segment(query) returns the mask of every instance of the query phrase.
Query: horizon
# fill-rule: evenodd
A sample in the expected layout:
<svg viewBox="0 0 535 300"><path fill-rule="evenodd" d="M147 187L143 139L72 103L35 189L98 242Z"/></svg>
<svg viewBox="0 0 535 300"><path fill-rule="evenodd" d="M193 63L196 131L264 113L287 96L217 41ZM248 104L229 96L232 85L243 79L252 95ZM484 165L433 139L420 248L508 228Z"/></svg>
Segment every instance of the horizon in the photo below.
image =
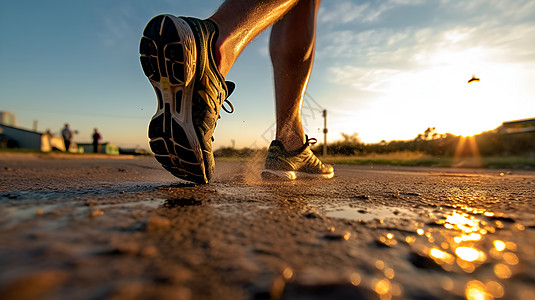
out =
<svg viewBox="0 0 535 300"><path fill-rule="evenodd" d="M423 131L414 134L412 138L406 139L397 139L387 140L383 139L379 141L369 142L361 141L357 132L349 133L341 131L339 139L331 139L327 144L344 141L344 134L353 137L356 133L356 137L361 144L369 145L394 142L405 142L414 140L428 129L431 129L438 134L442 136L447 135L464 138L469 137L473 137L498 130L506 123L522 121L535 120L535 118L524 118L526 119L507 120L500 123L500 125L494 128L485 130L475 134L467 136L460 134L456 134L448 132L441 132L435 131L436 127L428 127ZM251 144L250 147L246 146L238 147L233 146L232 139L230 145L221 145L216 148L215 146L214 150L226 148L241 149L245 149L250 148L254 149L259 148L267 148L269 144L266 144L262 147L257 146L256 143ZM28 128L17 126L15 128L43 134L47 132L44 131L36 131L32 128ZM78 141L74 140L76 144L93 144L89 139L86 141L82 140ZM54 136L61 137L61 128L56 132L49 132ZM319 145L323 144L323 138L317 138L317 144ZM76 129L72 129L75 136L79 134ZM110 141L102 141L101 144L109 143L114 144ZM123 146L118 146L121 148L126 149L133 147ZM12 127L11 125L5 124L0 124L2 125ZM150 151L150 148L141 148L149 151ZM263 134L261 138L265 138ZM0 111L1 112L7 112L5 111Z"/></svg>
<svg viewBox="0 0 535 300"><path fill-rule="evenodd" d="M435 127L437 132L468 136L497 128L504 122L534 117L535 103L535 59L535 2L526 0L512 2L475 0L468 4L445 0L432 2L418 0L400 1L393 0L369 1L344 0L322 3L318 17L317 47L315 63L302 112L307 135L323 142L323 121L320 110L327 109L328 143L341 139L341 133L357 133L364 143L412 139L429 127ZM214 12L220 2L215 0L154 1L150 3L138 0L109 2L98 0L87 3L77 3L61 0L52 4L35 1L31 4L18 2L4 3L0 12L1 32L4 39L0 57L1 110L16 114L18 127L32 129L34 120L38 122L38 131L59 132L65 122L78 132L76 142L89 141L94 127L98 128L105 140L122 147L139 147L148 149L147 126L156 106L156 97L140 66L138 48L143 28L150 18L162 12L206 18ZM238 85L230 99L236 108L235 114L222 113L214 135L214 149L234 144L238 148L267 146L273 136L274 114L273 87L268 48L269 30L262 34L244 51L226 78ZM478 77L481 81L467 83L472 76Z"/></svg>

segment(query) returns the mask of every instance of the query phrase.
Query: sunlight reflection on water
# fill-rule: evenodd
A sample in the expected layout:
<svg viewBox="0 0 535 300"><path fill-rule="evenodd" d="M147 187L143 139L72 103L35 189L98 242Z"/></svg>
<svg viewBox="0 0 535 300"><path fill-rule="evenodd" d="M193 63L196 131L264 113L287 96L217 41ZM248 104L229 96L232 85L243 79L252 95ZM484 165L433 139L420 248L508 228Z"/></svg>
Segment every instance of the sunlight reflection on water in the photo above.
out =
<svg viewBox="0 0 535 300"><path fill-rule="evenodd" d="M449 207L442 207L431 211L394 207L361 208L350 206L323 209L326 216L356 220L374 228L392 228L392 225L415 233L390 231L380 234L377 238L378 243L388 247L398 247L403 244L407 245L421 257L427 257L444 271L440 286L446 291L470 299L489 299L515 297L528 300L532 293L515 291L516 284L512 285L511 279L525 268L516 252L520 247L512 240L525 230L525 226L502 214L463 205ZM386 261L376 261L377 270L385 270L385 278L375 280L370 287L382 300L392 297L393 286L397 285L394 279L395 269L386 266ZM531 260L525 261L529 267ZM423 268L431 268L424 263ZM466 275L461 277L452 274Z"/></svg>
<svg viewBox="0 0 535 300"><path fill-rule="evenodd" d="M504 228L505 224L500 220L496 218L493 212L463 206L446 212L436 218L435 223L444 228L436 230L428 228L426 233L418 232L422 237L431 232L441 237L440 247L424 247L423 252L432 259L446 271L451 272L472 273L483 265L491 264L495 278L493 279L486 275L487 281L471 280L465 286L464 296L468 299L491 299L504 297L505 289L502 281L510 278L514 272L511 267L519 263L518 257L514 252L517 248L514 242L501 239L492 239L492 235L499 229ZM518 230L524 230L524 226L513 226Z"/></svg>

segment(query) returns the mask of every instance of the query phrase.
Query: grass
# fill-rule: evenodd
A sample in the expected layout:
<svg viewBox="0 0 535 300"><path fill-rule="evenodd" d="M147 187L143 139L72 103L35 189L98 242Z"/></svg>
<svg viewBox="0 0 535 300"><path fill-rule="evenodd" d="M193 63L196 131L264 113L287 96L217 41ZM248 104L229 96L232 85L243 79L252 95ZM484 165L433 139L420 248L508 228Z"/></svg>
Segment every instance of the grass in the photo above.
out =
<svg viewBox="0 0 535 300"><path fill-rule="evenodd" d="M404 151L381 154L373 153L365 155L341 156L320 156L321 160L327 163L336 164L359 165L384 165L407 166L422 166L445 167L474 167L514 169L535 169L535 157L513 156L504 156L482 157L477 161L471 158L454 159L453 157L441 156L431 156L420 152ZM217 161L235 162L244 161L256 161L263 162L266 154L262 152L247 156L238 156L216 157ZM20 149L10 149L0 148L0 153L46 153L40 151ZM84 157L83 153L50 152ZM97 155L107 156L107 155L98 153ZM95 153L86 153L93 155Z"/></svg>
<svg viewBox="0 0 535 300"><path fill-rule="evenodd" d="M43 153L43 152L36 150L25 149L15 148L0 148L0 153Z"/></svg>
<svg viewBox="0 0 535 300"><path fill-rule="evenodd" d="M453 159L449 157L445 157L431 156L418 152L403 151L399 152L380 154L374 153L365 155L343 156L332 156L322 157L323 161L328 163L335 164L364 165L374 164L381 165L415 166L435 166L446 167L452 165Z"/></svg>
<svg viewBox="0 0 535 300"><path fill-rule="evenodd" d="M394 153L378 154L375 153L361 156L332 156L322 157L322 160L328 163L337 164L362 165L386 165L409 166L424 166L447 167L474 167L497 168L528 169L535 169L535 158L531 157L508 156L500 157L481 157L480 159L468 158L460 158L454 159L453 157L425 155L425 154L418 152L403 151Z"/></svg>

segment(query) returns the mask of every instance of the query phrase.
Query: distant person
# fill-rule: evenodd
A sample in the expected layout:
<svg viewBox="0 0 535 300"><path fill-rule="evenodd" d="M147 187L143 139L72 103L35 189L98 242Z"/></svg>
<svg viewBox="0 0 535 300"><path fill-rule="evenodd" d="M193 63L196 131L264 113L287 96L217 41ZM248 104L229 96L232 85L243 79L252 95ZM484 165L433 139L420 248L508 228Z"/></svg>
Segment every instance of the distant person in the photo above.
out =
<svg viewBox="0 0 535 300"><path fill-rule="evenodd" d="M71 141L73 137L73 133L70 129L70 127L68 123L65 123L64 127L61 133L64 141L65 149L66 152L69 152Z"/></svg>
<svg viewBox="0 0 535 300"><path fill-rule="evenodd" d="M212 178L215 167L212 149L212 138L221 108L231 114L233 107L227 99L236 86L224 78L243 49L264 30L271 26L270 51L274 74L276 114L276 140L272 141L268 151L262 177L289 180L303 177L332 178L334 174L333 166L322 163L309 148L317 139L309 139L302 128L301 107L312 68L315 50L316 19L321 0L226 0L210 18L203 20L190 17L177 17L169 15L157 15L147 24L139 47L141 66L157 94L158 108L149 125L150 146L156 158L164 168L179 178L200 183L207 183ZM224 102L228 104L228 108L223 106Z"/></svg>
<svg viewBox="0 0 535 300"><path fill-rule="evenodd" d="M99 151L99 142L101 138L101 136L96 127L92 136L93 142L93 149L94 153L98 153Z"/></svg>

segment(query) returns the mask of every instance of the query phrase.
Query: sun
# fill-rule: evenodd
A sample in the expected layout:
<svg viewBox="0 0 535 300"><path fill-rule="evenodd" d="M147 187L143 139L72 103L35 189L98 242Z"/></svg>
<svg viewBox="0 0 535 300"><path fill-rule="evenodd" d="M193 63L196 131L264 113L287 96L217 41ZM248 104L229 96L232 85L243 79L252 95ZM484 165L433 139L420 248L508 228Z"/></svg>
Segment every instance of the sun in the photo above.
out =
<svg viewBox="0 0 535 300"><path fill-rule="evenodd" d="M429 76L424 79L431 91L417 96L426 97L435 102L434 111L435 118L434 125L439 132L450 133L463 136L471 136L497 128L503 121L507 121L508 115L515 111L515 102L528 98L524 92L526 84L523 80L525 71L520 67L513 64L500 63L491 59L489 55L492 51L484 48L473 48L460 51L449 51L437 52L432 58L433 62L427 72Z"/></svg>
<svg viewBox="0 0 535 300"><path fill-rule="evenodd" d="M505 121L533 117L533 110L525 108L535 107L532 100L534 91L531 84L534 73L530 65L520 64L508 61L506 53L497 53L492 49L481 47L466 48L459 47L447 49L440 49L426 53L413 55L410 68L402 70L390 69L373 73L376 84L368 86L365 90L368 94L368 102L357 110L348 110L344 113L354 115L343 118L342 132L346 132L348 128L359 133L364 142L377 142L381 140L402 140L411 139L429 127L435 127L438 133L449 133L455 135L468 137L496 129Z"/></svg>

